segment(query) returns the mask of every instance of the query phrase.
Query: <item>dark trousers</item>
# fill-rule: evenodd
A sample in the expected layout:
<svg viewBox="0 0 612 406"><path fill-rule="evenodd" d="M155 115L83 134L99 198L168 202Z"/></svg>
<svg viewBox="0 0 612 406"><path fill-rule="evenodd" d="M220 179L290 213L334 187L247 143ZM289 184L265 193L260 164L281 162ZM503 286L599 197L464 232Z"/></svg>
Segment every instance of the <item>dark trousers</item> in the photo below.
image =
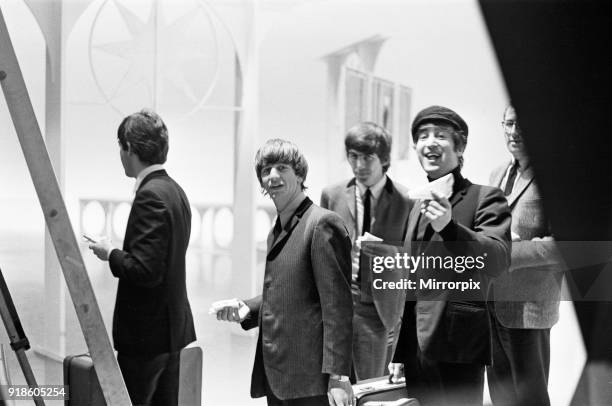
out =
<svg viewBox="0 0 612 406"><path fill-rule="evenodd" d="M550 402L547 389L549 372L550 356L550 329L519 329L503 327L495 315L493 305L489 304L492 328L492 349L493 361L491 366L487 368L487 376L491 398L495 406L533 405L548 406Z"/></svg>
<svg viewBox="0 0 612 406"><path fill-rule="evenodd" d="M180 352L174 352L147 356L135 356L118 353L118 362L132 402L136 406L178 406L179 369L180 359Z"/></svg>
<svg viewBox="0 0 612 406"><path fill-rule="evenodd" d="M274 394L268 383L267 377L265 381L267 404L269 406L328 406L329 404L327 394L318 396L290 399L282 400L277 398Z"/></svg>
<svg viewBox="0 0 612 406"><path fill-rule="evenodd" d="M361 295L359 290L353 290L353 302L354 306L353 327L353 345L352 352L354 373L357 381L383 376L387 373L387 355L389 351L389 338L393 335L393 331L389 331L382 322L375 307L374 303L361 303Z"/></svg>
<svg viewBox="0 0 612 406"><path fill-rule="evenodd" d="M467 406L482 405L483 399L485 366L481 364L440 362L426 357L420 350L417 338L417 322L415 312L416 301L406 301L402 322L399 342L395 353L394 362L400 362L404 364L404 373L406 377L406 387L409 396L417 398L422 406Z"/></svg>
<svg viewBox="0 0 612 406"><path fill-rule="evenodd" d="M419 352L416 358L416 371L408 371L406 385L408 394L418 399L422 406L469 406L482 405L484 384L484 366L477 364L453 363L435 361L427 358Z"/></svg>

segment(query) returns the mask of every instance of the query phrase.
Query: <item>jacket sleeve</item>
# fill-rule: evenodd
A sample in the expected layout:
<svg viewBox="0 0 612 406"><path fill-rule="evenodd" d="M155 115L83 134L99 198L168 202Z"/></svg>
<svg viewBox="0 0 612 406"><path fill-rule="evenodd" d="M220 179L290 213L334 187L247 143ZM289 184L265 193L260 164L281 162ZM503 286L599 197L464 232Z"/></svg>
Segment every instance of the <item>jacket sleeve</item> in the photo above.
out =
<svg viewBox="0 0 612 406"><path fill-rule="evenodd" d="M499 188L499 184L498 180L500 177L502 171L503 171L502 167L498 167L492 171L489 177L489 185Z"/></svg>
<svg viewBox="0 0 612 406"><path fill-rule="evenodd" d="M126 280L135 285L150 288L159 285L164 279L167 268L169 241L171 231L167 207L163 201L151 191L144 191L137 194L133 203L130 224L132 238L127 243L123 250L115 249L110 253L109 262L111 271L115 277Z"/></svg>
<svg viewBox="0 0 612 406"><path fill-rule="evenodd" d="M554 240L538 241L527 240L527 241L512 242L512 262L510 266L510 271L523 270L545 271L552 272L565 272L568 268L560 253Z"/></svg>
<svg viewBox="0 0 612 406"><path fill-rule="evenodd" d="M322 373L332 374L349 375L351 362L353 308L350 284L351 262L350 252L351 244L347 231L340 217L332 213L328 213L320 219L314 230L311 245L311 260L315 282L320 299L323 323L323 350Z"/></svg>
<svg viewBox="0 0 612 406"><path fill-rule="evenodd" d="M322 192L320 202L320 207L327 209L330 209L329 205L330 201L329 194L327 190L325 188Z"/></svg>
<svg viewBox="0 0 612 406"><path fill-rule="evenodd" d="M245 330L248 330L253 328L258 327L259 318L259 314L262 302L262 295L257 295L259 296L243 301L249 309L249 315L240 323L242 328Z"/></svg>
<svg viewBox="0 0 612 406"><path fill-rule="evenodd" d="M487 256L486 265L483 270L491 276L496 276L509 269L511 252L510 237L511 215L505 197L500 189L487 187L481 189L472 227L466 226L457 222L453 219L440 233L444 241L457 242L456 244L449 244L452 250L457 250L457 254L477 256L482 255Z"/></svg>

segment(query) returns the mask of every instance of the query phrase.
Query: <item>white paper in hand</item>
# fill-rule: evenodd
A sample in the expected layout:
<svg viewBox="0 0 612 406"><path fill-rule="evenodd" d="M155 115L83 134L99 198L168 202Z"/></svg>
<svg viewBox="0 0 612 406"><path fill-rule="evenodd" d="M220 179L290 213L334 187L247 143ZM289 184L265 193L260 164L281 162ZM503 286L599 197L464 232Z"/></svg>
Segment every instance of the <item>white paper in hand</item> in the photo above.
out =
<svg viewBox="0 0 612 406"><path fill-rule="evenodd" d="M217 301L212 303L208 311L209 315L215 315L221 310L226 307L239 307L238 314L242 321L248 314L249 310L248 306L242 304L239 300L234 298L235 299L229 299Z"/></svg>
<svg viewBox="0 0 612 406"><path fill-rule="evenodd" d="M356 246L360 251L362 246L361 247L362 242L379 242L384 240L368 232L366 232L361 236L359 236L355 242Z"/></svg>
<svg viewBox="0 0 612 406"><path fill-rule="evenodd" d="M370 241L379 242L384 240L368 232L366 232L361 236L359 238L361 242L367 241L369 242Z"/></svg>
<svg viewBox="0 0 612 406"><path fill-rule="evenodd" d="M454 180L453 174L450 173L442 177L433 181L422 187L409 191L408 194L409 198L416 200L429 200L433 199L431 191L433 190L439 194L448 198L452 195Z"/></svg>

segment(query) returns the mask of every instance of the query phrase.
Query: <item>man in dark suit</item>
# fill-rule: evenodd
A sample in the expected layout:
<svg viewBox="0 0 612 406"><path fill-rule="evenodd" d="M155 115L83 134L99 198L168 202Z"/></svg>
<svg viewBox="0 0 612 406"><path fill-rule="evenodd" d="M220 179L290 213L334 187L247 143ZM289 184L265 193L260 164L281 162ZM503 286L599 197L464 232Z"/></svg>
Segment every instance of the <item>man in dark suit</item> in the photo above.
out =
<svg viewBox="0 0 612 406"><path fill-rule="evenodd" d="M505 191L512 214L512 261L509 273L504 273L494 281L489 304L492 323L492 365L487 368L487 376L492 402L496 405L550 405L547 389L550 357L550 329L558 321L560 292L563 268L559 262L559 255L554 246L548 221L543 213L541 199L517 119L516 110L509 105L504 112L502 123L507 147L513 158L511 162L496 168L491 177L491 184Z"/></svg>
<svg viewBox="0 0 612 406"><path fill-rule="evenodd" d="M108 260L112 274L119 279L113 322L113 334L114 346L118 353L118 361L132 402L136 405L178 405L179 351L196 338L191 310L187 296L185 277L185 256L190 236L191 214L188 200L180 186L167 174L162 165L166 160L168 149L168 136L167 129L161 118L155 112L144 110L126 117L119 126L118 133L121 160L126 176L136 178L135 195L128 221L124 240L123 249L114 248L107 238L91 244L90 248L102 260Z"/></svg>
<svg viewBox="0 0 612 406"><path fill-rule="evenodd" d="M423 110L416 116L412 126L412 134L418 158L430 182L450 174L454 180L450 197L432 190L430 198L417 202L409 218L406 237L406 249L414 256L450 258L467 262L466 258L481 259L485 265L481 268L464 271L456 266L448 268L437 265L432 267L419 266L416 270L416 303L407 301L394 361L405 364L408 390L425 405L482 405L485 365L490 362L490 327L486 306L487 288L490 278L506 270L510 261L510 215L505 198L499 189L474 184L460 175L469 127L456 112L442 106L432 106ZM453 291L451 285L473 282L475 289L464 292ZM421 284L435 280L444 280L448 285L433 287ZM397 378L402 365L392 364L390 368Z"/></svg>
<svg viewBox="0 0 612 406"><path fill-rule="evenodd" d="M352 243L352 289L354 309L353 324L353 364L356 380L362 380L382 376L386 371L388 353L392 350L393 342L397 338L394 332L398 327L404 306L405 292L401 290L372 289L372 272L365 259L361 262L364 266L360 267L360 238L367 232L389 243L403 242L408 215L412 206L405 187L392 181L386 174L390 166L391 138L384 128L374 123L365 122L352 127L347 133L345 139L345 148L348 161L355 176L350 179L328 187L323 190L321 197L321 207L334 211L341 216L348 228Z"/></svg>
<svg viewBox="0 0 612 406"><path fill-rule="evenodd" d="M251 386L251 397L267 396L268 405L302 406L352 405L353 395L348 376L351 362L352 319L353 313L350 286L350 240L345 225L337 214L314 205L304 192L308 167L305 158L293 143L276 139L267 142L256 154L256 173L261 186L272 199L277 210L277 220L267 239L268 249L262 295L245 301L234 299L216 309L219 320L240 321L245 329L260 327Z"/></svg>

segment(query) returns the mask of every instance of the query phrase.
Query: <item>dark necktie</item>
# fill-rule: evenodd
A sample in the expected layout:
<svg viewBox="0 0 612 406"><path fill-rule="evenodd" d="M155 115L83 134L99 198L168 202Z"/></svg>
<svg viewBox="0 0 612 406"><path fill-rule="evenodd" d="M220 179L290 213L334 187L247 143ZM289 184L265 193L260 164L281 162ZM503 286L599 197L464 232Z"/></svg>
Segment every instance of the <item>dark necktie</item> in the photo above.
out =
<svg viewBox="0 0 612 406"><path fill-rule="evenodd" d="M282 228L280 220L280 217L277 217L277 219L275 225L273 229L273 242L277 242L276 241L278 237L281 233L282 232Z"/></svg>
<svg viewBox="0 0 612 406"><path fill-rule="evenodd" d="M369 188L368 188L365 193L363 197L363 207L364 211L363 216L362 231L362 235L370 231L371 215L371 192Z"/></svg>
<svg viewBox="0 0 612 406"><path fill-rule="evenodd" d="M504 195L508 196L512 191L515 180L518 172L519 166L519 164L517 160L512 166L509 173L505 186L504 191Z"/></svg>

